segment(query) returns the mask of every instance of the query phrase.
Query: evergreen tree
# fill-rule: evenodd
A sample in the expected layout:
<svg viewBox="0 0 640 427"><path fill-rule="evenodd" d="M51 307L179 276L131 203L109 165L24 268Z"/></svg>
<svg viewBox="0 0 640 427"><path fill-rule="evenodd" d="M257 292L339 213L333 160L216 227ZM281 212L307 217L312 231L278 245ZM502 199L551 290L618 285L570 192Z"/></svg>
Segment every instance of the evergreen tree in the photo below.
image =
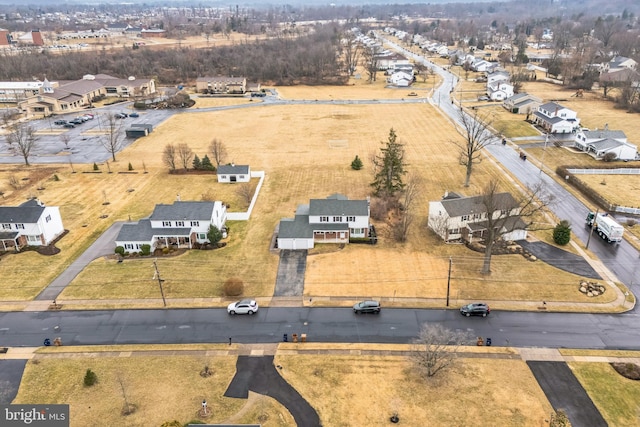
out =
<svg viewBox="0 0 640 427"><path fill-rule="evenodd" d="M205 154L201 162L201 168L204 170L215 170L214 166L213 166L211 161L208 156L208 155Z"/></svg>
<svg viewBox="0 0 640 427"><path fill-rule="evenodd" d="M210 225L210 227L207 233L207 238L209 241L211 245L217 245L217 244L222 238L222 233L216 226L212 225Z"/></svg>
<svg viewBox="0 0 640 427"><path fill-rule="evenodd" d="M351 164L351 168L354 170L361 170L363 166L363 162L362 161L357 154Z"/></svg>
<svg viewBox="0 0 640 427"><path fill-rule="evenodd" d="M193 169L198 170L202 169L202 163L198 155L195 155L192 163L193 165Z"/></svg>
<svg viewBox="0 0 640 427"><path fill-rule="evenodd" d="M553 231L553 236L554 242L560 245L565 245L569 243L571 236L571 227L569 221L565 220L561 220L556 226Z"/></svg>
<svg viewBox="0 0 640 427"><path fill-rule="evenodd" d="M405 167L407 166L404 160L405 153L403 144L398 142L396 132L391 128L389 134L388 140L384 147L380 149L380 154L375 157L374 162L376 169L374 180L371 185L374 189L374 193L377 197L381 195L388 196L392 196L403 189L405 185L402 181L402 177L406 172Z"/></svg>

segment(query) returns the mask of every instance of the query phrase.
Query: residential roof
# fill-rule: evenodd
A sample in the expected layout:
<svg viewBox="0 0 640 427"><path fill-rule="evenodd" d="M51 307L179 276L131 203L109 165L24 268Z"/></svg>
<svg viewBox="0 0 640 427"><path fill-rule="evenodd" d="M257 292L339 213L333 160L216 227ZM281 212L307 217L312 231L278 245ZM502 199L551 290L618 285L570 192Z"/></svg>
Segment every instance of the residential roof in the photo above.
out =
<svg viewBox="0 0 640 427"><path fill-rule="evenodd" d="M566 119L557 116L551 117L547 116L540 112L535 110L534 115L537 117L551 124L555 124L561 122Z"/></svg>
<svg viewBox="0 0 640 427"><path fill-rule="evenodd" d="M176 201L172 205L158 204L149 218L151 220L157 221L168 220L211 220L215 205L215 203L219 203L221 202L199 201Z"/></svg>
<svg viewBox="0 0 640 427"><path fill-rule="evenodd" d="M494 226L501 226L500 232L507 232L520 229L525 229L527 226L526 222L519 216L510 216L498 220L494 220ZM468 223L467 226L473 231L486 230L488 225L487 221L478 221L480 222Z"/></svg>
<svg viewBox="0 0 640 427"><path fill-rule="evenodd" d="M554 102L548 102L546 103L541 105L540 108L545 110L548 111L554 112L557 110L565 109L566 108L559 104Z"/></svg>
<svg viewBox="0 0 640 427"><path fill-rule="evenodd" d="M309 205L309 214L314 216L323 215L343 215L368 216L369 212L367 200L353 200L332 198L330 199L311 199Z"/></svg>
<svg viewBox="0 0 640 427"><path fill-rule="evenodd" d="M249 175L249 165L220 165L217 169L217 175Z"/></svg>
<svg viewBox="0 0 640 427"><path fill-rule="evenodd" d="M282 219L279 226L278 235L279 238L313 238L314 231L347 231L349 226L348 223L325 223L319 224L317 223L309 224L309 215L297 215L292 219L288 218Z"/></svg>
<svg viewBox="0 0 640 427"><path fill-rule="evenodd" d="M624 145L624 143L610 138L606 138L598 141L588 143L588 146L593 148L597 151L609 150L620 146Z"/></svg>
<svg viewBox="0 0 640 427"><path fill-rule="evenodd" d="M208 82L212 81L216 82L235 83L240 84L245 82L246 78L247 77L237 77L221 76L213 77L209 76L206 76L202 77L198 77L195 82Z"/></svg>
<svg viewBox="0 0 640 427"><path fill-rule="evenodd" d="M40 204L36 199L32 199L16 207L6 206L0 206L0 223L36 223L44 212L45 206Z"/></svg>
<svg viewBox="0 0 640 427"><path fill-rule="evenodd" d="M620 130L606 130L602 129L604 130L583 131L584 135L586 139L603 139L607 138L614 139L618 139L618 140L622 139L626 140L627 138L626 134Z"/></svg>
<svg viewBox="0 0 640 427"><path fill-rule="evenodd" d="M123 225L116 239L119 242L148 242L152 240L154 236L158 235L165 236L190 236L191 228L152 228L150 219L142 219L135 223L127 223Z"/></svg>
<svg viewBox="0 0 640 427"><path fill-rule="evenodd" d="M487 209L483 203L483 196L472 196L462 198L441 200L442 205L451 218L458 217L475 213L483 213L487 211ZM498 193L494 195L495 199L495 206L497 209L506 208L512 209L518 206L518 204L511 194L506 192L504 193Z"/></svg>
<svg viewBox="0 0 640 427"><path fill-rule="evenodd" d="M15 240L18 236L20 234L18 231L14 232L0 231L0 241L5 240Z"/></svg>

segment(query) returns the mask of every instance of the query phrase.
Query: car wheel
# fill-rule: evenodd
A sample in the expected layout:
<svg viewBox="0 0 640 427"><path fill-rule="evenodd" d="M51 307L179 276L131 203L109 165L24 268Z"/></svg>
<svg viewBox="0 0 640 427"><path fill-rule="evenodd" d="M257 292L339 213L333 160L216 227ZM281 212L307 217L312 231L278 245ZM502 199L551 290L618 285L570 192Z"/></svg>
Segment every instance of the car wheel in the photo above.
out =
<svg viewBox="0 0 640 427"><path fill-rule="evenodd" d="M249 315L253 315L254 313L254 311L250 310L248 312Z"/></svg>
<svg viewBox="0 0 640 427"><path fill-rule="evenodd" d="M468 313L465 313L466 318L467 317L470 317L470 313L466 312Z"/></svg>
<svg viewBox="0 0 640 427"><path fill-rule="evenodd" d="M380 310L378 309L374 311L375 314L379 314L380 312Z"/></svg>
<svg viewBox="0 0 640 427"><path fill-rule="evenodd" d="M482 316L482 317L486 317L487 315L487 313L483 313Z"/></svg>
<svg viewBox="0 0 640 427"><path fill-rule="evenodd" d="M230 315L235 315L236 313L236 312L232 310L232 311L229 312Z"/></svg>
<svg viewBox="0 0 640 427"><path fill-rule="evenodd" d="M362 313L358 310L354 310L355 314L359 314Z"/></svg>

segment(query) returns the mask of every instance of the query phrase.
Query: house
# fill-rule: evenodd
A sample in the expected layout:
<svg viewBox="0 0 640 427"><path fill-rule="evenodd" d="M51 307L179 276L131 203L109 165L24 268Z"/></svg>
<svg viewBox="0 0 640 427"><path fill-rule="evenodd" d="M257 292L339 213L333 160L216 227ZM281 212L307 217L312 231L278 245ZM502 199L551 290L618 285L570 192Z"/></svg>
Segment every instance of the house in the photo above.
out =
<svg viewBox="0 0 640 427"><path fill-rule="evenodd" d="M311 199L309 205L299 205L293 219L285 218L280 221L278 230L277 243L279 249L305 250L313 248L315 243L349 243L351 238L369 238L369 217L370 211L369 200L349 200L346 196L339 194L334 194L325 199Z"/></svg>
<svg viewBox="0 0 640 427"><path fill-rule="evenodd" d="M39 29L37 29L26 33L18 37L17 40L19 44L23 44L35 46L44 46L44 41L42 35Z"/></svg>
<svg viewBox="0 0 640 427"><path fill-rule="evenodd" d="M514 87L510 83L502 81L496 82L487 84L487 94L492 101L503 101L508 98L514 95Z"/></svg>
<svg viewBox="0 0 640 427"><path fill-rule="evenodd" d="M539 106L533 117L534 123L542 128L545 132L552 133L571 133L579 127L580 121L577 117L577 113L561 105L554 102L549 102Z"/></svg>
<svg viewBox="0 0 640 427"><path fill-rule="evenodd" d="M142 29L139 35L143 38L162 38L167 37L166 32L164 29Z"/></svg>
<svg viewBox="0 0 640 427"><path fill-rule="evenodd" d="M511 96L504 100L503 107L509 111L515 114L529 114L533 112L538 110L538 108L542 103L541 99L527 93L521 93Z"/></svg>
<svg viewBox="0 0 640 427"><path fill-rule="evenodd" d="M387 83L399 87L408 87L413 83L414 79L413 75L403 71L397 71L387 78Z"/></svg>
<svg viewBox="0 0 640 427"><path fill-rule="evenodd" d="M198 93L213 94L244 94L247 90L247 79L244 77L224 77L220 76L218 77L200 77L196 79L196 90Z"/></svg>
<svg viewBox="0 0 640 427"><path fill-rule="evenodd" d="M620 56L616 56L608 62L603 65L604 71L608 73L608 72L612 72L619 71L625 69L636 70L637 66L637 62L633 59L626 57Z"/></svg>
<svg viewBox="0 0 640 427"><path fill-rule="evenodd" d="M429 202L428 226L446 242L483 240L487 229L487 208L483 202L483 196L464 197L453 193L446 193L442 200ZM492 216L495 225L504 240L521 240L527 237L526 224L518 215L522 209L510 193L498 193L494 195L495 201L495 209Z"/></svg>
<svg viewBox="0 0 640 427"><path fill-rule="evenodd" d="M487 86L494 83L501 82L506 82L506 83L510 82L510 74L506 71L502 70L498 70L490 73L487 76Z"/></svg>
<svg viewBox="0 0 640 427"><path fill-rule="evenodd" d="M472 71L479 72L491 72L492 69L497 66L497 63L484 60L485 59L476 59L471 63L470 67Z"/></svg>
<svg viewBox="0 0 640 427"><path fill-rule="evenodd" d="M383 53L376 56L379 71L380 70L388 70L395 69L397 65L406 64L410 64L410 61L404 56L398 53L392 52L387 53Z"/></svg>
<svg viewBox="0 0 640 427"><path fill-rule="evenodd" d="M63 234L64 228L58 207L50 206L46 206L37 199L32 199L16 207L0 206L0 250L5 251L12 249L18 251L25 246L44 246L48 245L58 237Z"/></svg>
<svg viewBox="0 0 640 427"><path fill-rule="evenodd" d="M228 165L222 165L218 166L217 171L217 176L218 182L223 183L249 182L251 177L250 174L250 165L240 165L230 164Z"/></svg>
<svg viewBox="0 0 640 427"><path fill-rule="evenodd" d="M179 248L192 248L195 243L203 244L208 243L207 233L211 225L222 231L227 218L226 206L220 201L211 202L207 201L177 201L170 205L160 204L155 207L154 211L149 218L142 219L135 223L128 223L123 225L116 239L115 246L121 246L128 252L141 252L143 244L149 245L152 252L156 249L172 246Z"/></svg>
<svg viewBox="0 0 640 427"><path fill-rule="evenodd" d="M576 132L574 147L581 151L585 152L597 159L601 159L608 153L613 153L616 159L628 161L637 159L637 146L629 143L624 132L619 130L610 130L606 129L593 131L581 130Z"/></svg>

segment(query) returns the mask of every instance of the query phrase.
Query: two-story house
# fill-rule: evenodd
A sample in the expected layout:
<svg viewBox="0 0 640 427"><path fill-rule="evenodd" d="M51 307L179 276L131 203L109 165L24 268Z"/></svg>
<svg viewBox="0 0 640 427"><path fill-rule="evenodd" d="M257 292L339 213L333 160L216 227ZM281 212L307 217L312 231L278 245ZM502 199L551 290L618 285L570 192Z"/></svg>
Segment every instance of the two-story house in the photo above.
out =
<svg viewBox="0 0 640 427"><path fill-rule="evenodd" d="M576 112L554 102L549 102L539 106L533 117L534 123L542 128L546 133L570 133L579 128L580 122Z"/></svg>
<svg viewBox="0 0 640 427"><path fill-rule="evenodd" d="M16 207L4 206L0 207L0 250L4 251L13 250L18 251L25 246L44 246L48 245L58 237L63 234L64 230L59 208L54 206L46 206L37 199L32 199Z"/></svg>
<svg viewBox="0 0 640 427"><path fill-rule="evenodd" d="M159 248L168 247L187 248L191 249L196 242L201 244L208 243L207 233L211 225L223 230L227 216L226 207L221 201L176 201L172 205L158 204L149 218L142 219L135 223L124 224L121 229L116 239L116 246L121 246L128 252L140 252L144 244L150 245L151 251Z"/></svg>
<svg viewBox="0 0 640 427"><path fill-rule="evenodd" d="M580 130L576 132L574 147L581 151L585 152L597 159L601 159L608 153L613 153L616 159L623 160L635 160L638 154L636 145L629 143L626 134L620 130L610 130L606 129L600 130L593 130L595 131Z"/></svg>
<svg viewBox="0 0 640 427"><path fill-rule="evenodd" d="M368 200L349 200L346 196L339 194L334 194L325 199L311 199L309 205L299 205L293 219L283 218L279 224L277 243L279 249L305 250L313 248L315 243L349 243L350 238L369 238L369 220L370 208Z"/></svg>
<svg viewBox="0 0 640 427"><path fill-rule="evenodd" d="M429 202L428 226L446 242L461 241L471 242L484 239L487 228L487 219L489 215L482 196L463 197L453 193L446 193L442 200ZM491 215L494 227L504 240L521 240L526 238L527 234L526 225L518 215L521 211L521 207L510 193L496 193L494 197Z"/></svg>

